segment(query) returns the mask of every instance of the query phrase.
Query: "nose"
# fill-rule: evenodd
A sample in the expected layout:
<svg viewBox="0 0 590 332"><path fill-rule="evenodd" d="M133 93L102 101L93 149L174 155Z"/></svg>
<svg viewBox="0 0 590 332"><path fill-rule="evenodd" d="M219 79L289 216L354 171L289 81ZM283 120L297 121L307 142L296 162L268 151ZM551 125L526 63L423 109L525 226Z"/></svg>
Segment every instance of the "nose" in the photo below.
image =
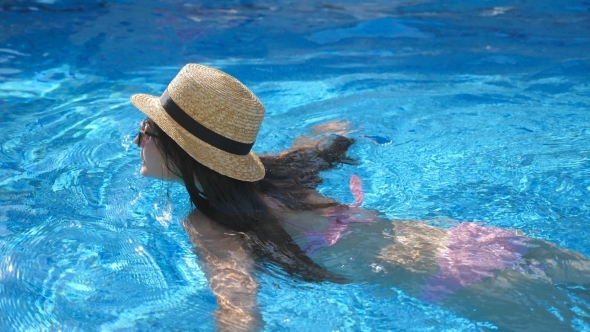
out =
<svg viewBox="0 0 590 332"><path fill-rule="evenodd" d="M140 145L139 142L140 144L139 139L139 133L138 136L137 134L133 140L133 143L138 146Z"/></svg>

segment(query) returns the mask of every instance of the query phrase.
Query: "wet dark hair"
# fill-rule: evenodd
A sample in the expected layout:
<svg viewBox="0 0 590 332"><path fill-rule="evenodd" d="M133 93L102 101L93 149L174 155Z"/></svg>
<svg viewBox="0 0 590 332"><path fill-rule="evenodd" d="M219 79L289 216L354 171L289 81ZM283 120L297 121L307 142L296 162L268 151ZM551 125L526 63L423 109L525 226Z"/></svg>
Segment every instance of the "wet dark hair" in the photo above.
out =
<svg viewBox="0 0 590 332"><path fill-rule="evenodd" d="M157 136L156 145L163 156L171 171L182 178L193 205L212 220L234 231L242 233L256 257L263 261L276 264L292 276L305 281L326 281L345 283L347 279L325 269L309 258L280 224L278 216L274 215L262 199L260 194L267 195L293 210L307 210L331 206L340 206L338 202L326 198L317 203L305 199L311 192L318 193L314 190L322 181L318 172L332 168L343 162L354 162L346 157L346 152L355 140L336 135L327 146L323 147L297 149L280 156L261 156L261 160L266 170L265 178L256 182L245 182L222 175L201 164L194 159L156 125L150 120L150 126ZM200 192L195 183L196 178L204 190Z"/></svg>

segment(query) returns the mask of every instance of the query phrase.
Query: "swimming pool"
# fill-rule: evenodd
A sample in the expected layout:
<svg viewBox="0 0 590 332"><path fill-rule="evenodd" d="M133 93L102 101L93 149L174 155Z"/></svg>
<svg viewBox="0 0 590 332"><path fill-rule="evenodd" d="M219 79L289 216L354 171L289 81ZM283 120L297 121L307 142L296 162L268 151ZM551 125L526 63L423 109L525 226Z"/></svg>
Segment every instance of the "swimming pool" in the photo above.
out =
<svg viewBox="0 0 590 332"><path fill-rule="evenodd" d="M216 303L180 223L189 210L182 188L139 177L139 151L131 142L142 115L130 105L129 96L140 91L159 95L181 66L190 61L222 68L249 86L266 105L267 115L255 151L262 153L281 151L316 124L335 119L350 120L357 141L350 154L363 162L357 166L347 165L325 174L321 192L345 202L353 201L346 184L351 174L361 176L365 186L365 207L379 210L392 219L422 219L443 225L447 220L484 221L489 225L519 229L526 234L590 256L587 225L590 220L590 36L590 3L586 1L484 2L379 1L359 3L355 1L234 1L191 4L180 1L0 1L0 130L0 331L130 331L211 330ZM455 311L406 295L402 289L381 289L371 284L318 285L296 282L280 276L262 275L259 299L268 331L454 330L471 331L494 329L492 322L470 320ZM547 314L562 317L564 330L590 331L590 304L563 288L570 300L566 311L546 306Z"/></svg>

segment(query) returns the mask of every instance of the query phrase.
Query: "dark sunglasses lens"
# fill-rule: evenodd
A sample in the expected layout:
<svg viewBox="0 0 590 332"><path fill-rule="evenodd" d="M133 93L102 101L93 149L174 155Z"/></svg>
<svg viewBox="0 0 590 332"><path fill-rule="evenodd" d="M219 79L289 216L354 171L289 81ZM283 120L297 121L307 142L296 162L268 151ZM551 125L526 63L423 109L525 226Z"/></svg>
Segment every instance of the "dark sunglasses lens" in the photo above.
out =
<svg viewBox="0 0 590 332"><path fill-rule="evenodd" d="M149 123L148 120L149 119L145 119L141 121L139 131L136 137L137 139L137 146L140 147L141 147L142 140L144 136L144 135L142 132L143 130L144 132Z"/></svg>
<svg viewBox="0 0 590 332"><path fill-rule="evenodd" d="M137 142L137 146L140 147L141 147L142 136L143 136L141 132L138 132L137 137L136 135Z"/></svg>

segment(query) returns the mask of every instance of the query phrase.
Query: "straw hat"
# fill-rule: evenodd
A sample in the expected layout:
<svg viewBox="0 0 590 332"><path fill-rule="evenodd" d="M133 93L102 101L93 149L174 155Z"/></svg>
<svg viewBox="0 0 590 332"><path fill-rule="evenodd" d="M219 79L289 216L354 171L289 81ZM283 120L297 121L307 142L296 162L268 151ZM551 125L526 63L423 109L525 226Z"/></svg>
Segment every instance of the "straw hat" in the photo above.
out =
<svg viewBox="0 0 590 332"><path fill-rule="evenodd" d="M264 177L265 169L259 158L251 151L265 113L264 107L260 101L247 87L231 76L219 70L198 64L189 64L184 66L160 97L143 94L136 94L131 97L132 103L150 118L191 156L196 160L211 169L226 176L243 181L258 181Z"/></svg>

